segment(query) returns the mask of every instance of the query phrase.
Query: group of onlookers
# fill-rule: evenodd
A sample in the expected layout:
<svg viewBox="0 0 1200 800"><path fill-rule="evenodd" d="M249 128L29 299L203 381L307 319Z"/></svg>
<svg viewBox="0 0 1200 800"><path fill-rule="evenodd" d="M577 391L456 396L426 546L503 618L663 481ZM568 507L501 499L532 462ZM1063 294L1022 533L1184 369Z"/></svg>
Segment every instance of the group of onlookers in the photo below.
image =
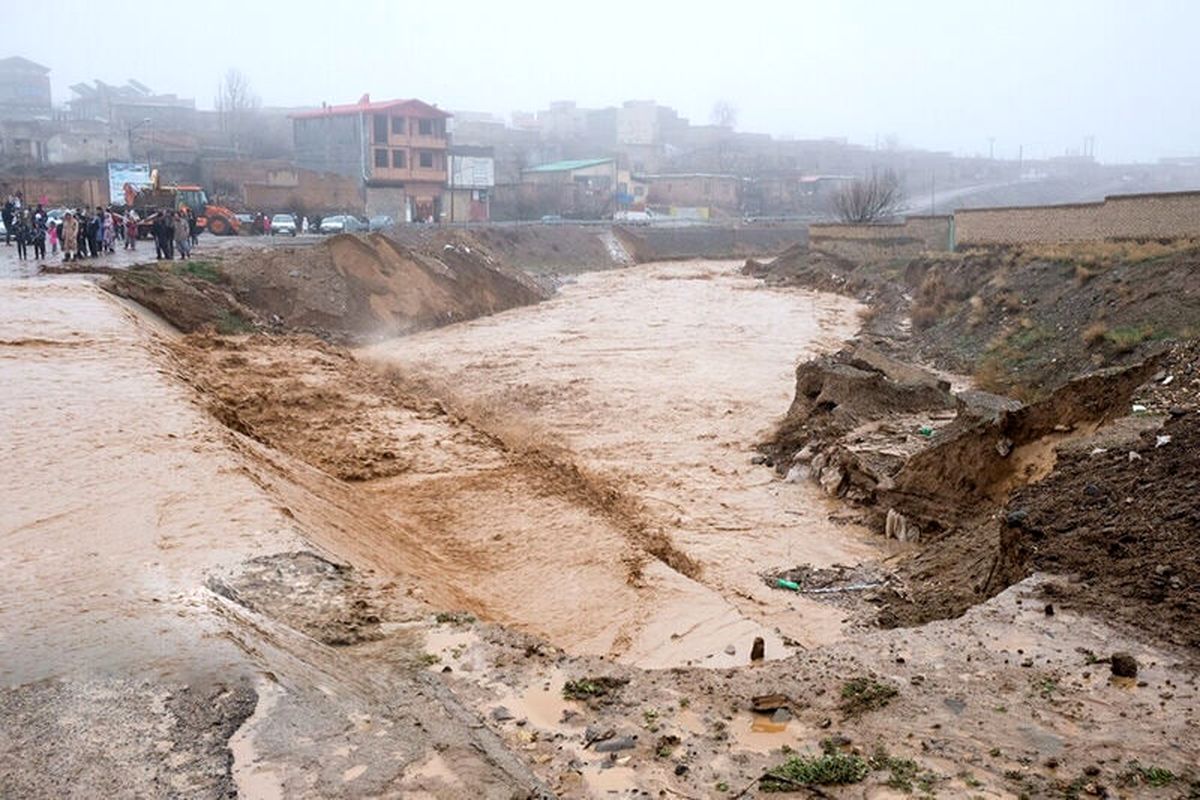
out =
<svg viewBox="0 0 1200 800"><path fill-rule="evenodd" d="M177 250L181 259L189 259L193 248L197 244L199 230L197 217L193 211L185 208L177 211L160 212L151 217L150 231L156 247L156 257L160 260L164 259L173 260Z"/></svg>
<svg viewBox="0 0 1200 800"><path fill-rule="evenodd" d="M79 209L68 211L57 220L52 219L41 203L30 209L26 207L19 192L6 198L2 212L6 246L16 243L19 260L26 260L32 247L34 259L45 259L49 244L51 255L57 255L61 248L64 261L94 258L115 252L116 242L123 242L124 249L133 250L139 237L139 227L148 222L155 244L157 259L174 259L177 250L182 259L189 258L198 236L199 226L195 212L184 207L178 210L158 212L143 220L131 209L123 214L112 208L96 207L94 211Z"/></svg>

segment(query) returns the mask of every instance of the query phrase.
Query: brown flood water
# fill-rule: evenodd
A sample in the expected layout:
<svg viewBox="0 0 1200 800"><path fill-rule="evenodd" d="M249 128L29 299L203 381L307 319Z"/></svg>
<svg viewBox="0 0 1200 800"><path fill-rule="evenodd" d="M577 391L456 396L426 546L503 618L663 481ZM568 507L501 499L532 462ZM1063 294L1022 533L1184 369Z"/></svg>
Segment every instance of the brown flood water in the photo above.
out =
<svg viewBox="0 0 1200 800"><path fill-rule="evenodd" d="M636 596L620 591L618 555L590 525L574 525L565 513L544 516L554 535L523 535L503 510L480 503L479 514L463 513L458 534L469 541L492 529L513 542L510 581L487 589L497 601L501 621L529 623L569 650L615 654L627 662L651 668L686 664L728 666L747 663L752 637L766 638L768 659L787 655L780 635L809 646L841 638L843 611L765 586L760 572L801 563L825 566L877 559L883 555L880 541L858 527L830 523L831 503L812 485L783 483L769 468L751 465L752 449L791 401L796 363L837 345L856 330L859 305L847 298L796 290L773 290L738 274L739 262L691 261L583 275L549 302L374 346L359 354L420 377L486 430L518 431L524 439L561 447L581 465L615 481L622 491L637 498L681 550L700 564L698 580L690 580L657 561L648 565ZM611 595L610 616L623 624L603 634L605 606L594 601ZM555 590L538 585L540 574ZM519 491L509 502L520 507Z"/></svg>
<svg viewBox="0 0 1200 800"><path fill-rule="evenodd" d="M240 471L206 415L191 403L188 391L160 371L147 350L154 345L148 322L91 284L83 281L0 281L0 443L5 478L0 489L0 686L81 671L139 669L148 677L185 671L224 670L243 659L217 636L219 626L208 613L203 582L207 571L294 543L274 505Z"/></svg>

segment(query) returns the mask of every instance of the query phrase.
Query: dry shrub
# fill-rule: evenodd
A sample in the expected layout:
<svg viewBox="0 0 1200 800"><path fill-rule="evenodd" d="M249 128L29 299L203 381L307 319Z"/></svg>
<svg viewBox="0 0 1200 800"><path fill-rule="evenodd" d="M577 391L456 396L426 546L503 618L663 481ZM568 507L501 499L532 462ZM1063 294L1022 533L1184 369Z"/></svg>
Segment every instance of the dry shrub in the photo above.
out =
<svg viewBox="0 0 1200 800"><path fill-rule="evenodd" d="M1030 244L1023 247L1023 254L1027 259L1077 264L1089 268L1104 268L1120 263L1135 263L1164 257L1196 247L1197 239L1129 240L1112 240L1047 244Z"/></svg>
<svg viewBox="0 0 1200 800"><path fill-rule="evenodd" d="M969 306L970 310L967 321L969 326L973 328L977 327L985 321L987 316L986 305L982 297L975 295L969 299Z"/></svg>
<svg viewBox="0 0 1200 800"><path fill-rule="evenodd" d="M982 390L1002 395L1008 391L1010 384L1008 373L1000 359L988 357L980 361L974 373L975 383Z"/></svg>
<svg viewBox="0 0 1200 800"><path fill-rule="evenodd" d="M936 308L925 306L914 306L911 313L912 326L920 330L928 329L939 321L939 313Z"/></svg>
<svg viewBox="0 0 1200 800"><path fill-rule="evenodd" d="M1081 336L1083 341L1088 347L1092 347L1098 344L1104 340L1108 331L1108 327L1103 321L1097 321L1088 325L1082 332Z"/></svg>
<svg viewBox="0 0 1200 800"><path fill-rule="evenodd" d="M883 314L883 306L877 303L873 303L865 307L859 314L860 322L865 325L880 318Z"/></svg>

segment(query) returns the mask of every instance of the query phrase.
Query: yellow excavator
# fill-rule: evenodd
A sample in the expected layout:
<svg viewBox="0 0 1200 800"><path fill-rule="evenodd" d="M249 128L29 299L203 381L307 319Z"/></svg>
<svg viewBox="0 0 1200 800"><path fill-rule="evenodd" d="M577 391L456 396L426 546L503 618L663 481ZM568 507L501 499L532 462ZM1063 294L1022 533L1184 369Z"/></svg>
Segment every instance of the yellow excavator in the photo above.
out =
<svg viewBox="0 0 1200 800"><path fill-rule="evenodd" d="M148 238L153 217L166 211L193 210L196 214L200 229L218 236L237 235L240 229L240 224L235 214L228 208L210 203L203 188L196 185L161 186L158 170L151 170L151 184L139 190L127 182L123 188L126 205L137 212L139 219L139 238Z"/></svg>

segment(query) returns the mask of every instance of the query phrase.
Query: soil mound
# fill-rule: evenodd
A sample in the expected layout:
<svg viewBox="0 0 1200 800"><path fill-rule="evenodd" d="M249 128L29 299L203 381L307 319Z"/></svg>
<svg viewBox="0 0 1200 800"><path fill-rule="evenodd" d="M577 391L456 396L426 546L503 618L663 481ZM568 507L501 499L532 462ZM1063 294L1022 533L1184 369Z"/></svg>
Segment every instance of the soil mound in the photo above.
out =
<svg viewBox="0 0 1200 800"><path fill-rule="evenodd" d="M1170 642L1200 648L1200 457L1200 415L1192 412L1168 420L1161 429L1143 432L1127 443L1113 442L1104 447L1076 447L1061 453L1055 471L1045 480L1017 491L1005 513L1004 547L1013 549L1027 571L1037 570L1070 575L1078 580L1060 585L1054 593L1066 605L1095 608L1104 615L1151 631Z"/></svg>
<svg viewBox="0 0 1200 800"><path fill-rule="evenodd" d="M314 245L244 251L222 258L134 268L111 276L106 282L109 290L145 305L188 333L210 326L225 334L264 327L283 332L306 332L337 341L361 341L402 334L498 312L545 299L549 294L525 274L502 265L488 253L464 241L419 250L406 247L380 234L366 236L338 235Z"/></svg>

